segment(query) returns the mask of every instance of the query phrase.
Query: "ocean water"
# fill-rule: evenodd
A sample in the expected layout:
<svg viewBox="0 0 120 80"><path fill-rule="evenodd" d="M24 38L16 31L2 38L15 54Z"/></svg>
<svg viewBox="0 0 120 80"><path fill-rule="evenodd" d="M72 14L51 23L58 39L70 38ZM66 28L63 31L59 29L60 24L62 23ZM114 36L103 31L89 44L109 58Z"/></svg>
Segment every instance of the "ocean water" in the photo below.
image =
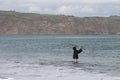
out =
<svg viewBox="0 0 120 80"><path fill-rule="evenodd" d="M0 80L76 80L74 79L81 80L120 80L120 36L118 35L113 35L105 36L100 35L92 36L93 35L87 36L71 36L67 35L63 36L50 36L42 35L44 36L34 35L16 35L12 36L0 36ZM76 46L76 45L85 49L84 50L80 55L79 53L79 60L78 64L73 64L73 61L72 56L73 52L72 47Z"/></svg>

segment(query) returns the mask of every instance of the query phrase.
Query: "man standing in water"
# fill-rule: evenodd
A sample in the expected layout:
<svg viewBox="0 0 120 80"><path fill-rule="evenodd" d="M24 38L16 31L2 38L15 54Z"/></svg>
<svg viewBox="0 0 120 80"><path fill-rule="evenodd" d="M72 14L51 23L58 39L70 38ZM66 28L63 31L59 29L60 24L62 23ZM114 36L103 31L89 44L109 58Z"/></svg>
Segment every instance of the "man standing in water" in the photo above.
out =
<svg viewBox="0 0 120 80"><path fill-rule="evenodd" d="M78 51L75 46L74 48L73 46L73 61L74 63L78 63L78 54L82 52L83 51L81 47Z"/></svg>

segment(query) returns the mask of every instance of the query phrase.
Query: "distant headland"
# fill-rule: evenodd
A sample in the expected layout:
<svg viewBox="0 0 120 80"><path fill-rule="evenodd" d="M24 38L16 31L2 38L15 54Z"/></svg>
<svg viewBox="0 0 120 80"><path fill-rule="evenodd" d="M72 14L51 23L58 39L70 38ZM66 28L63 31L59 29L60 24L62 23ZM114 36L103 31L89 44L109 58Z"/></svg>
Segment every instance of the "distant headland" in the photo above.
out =
<svg viewBox="0 0 120 80"><path fill-rule="evenodd" d="M22 13L14 11L0 11L0 35L18 35L27 34L31 35L35 34L39 35L119 35L120 33L120 16L101 17L77 17L73 16L59 15L43 14L29 13Z"/></svg>

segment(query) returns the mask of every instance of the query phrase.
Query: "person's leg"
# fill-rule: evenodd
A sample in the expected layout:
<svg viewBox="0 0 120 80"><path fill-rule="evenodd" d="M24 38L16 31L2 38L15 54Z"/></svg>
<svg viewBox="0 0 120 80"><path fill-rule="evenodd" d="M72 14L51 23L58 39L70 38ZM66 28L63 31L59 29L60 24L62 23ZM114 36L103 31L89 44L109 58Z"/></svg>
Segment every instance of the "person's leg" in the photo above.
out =
<svg viewBox="0 0 120 80"><path fill-rule="evenodd" d="M76 63L78 63L78 59L76 59Z"/></svg>
<svg viewBox="0 0 120 80"><path fill-rule="evenodd" d="M76 59L73 59L74 64L76 61Z"/></svg>
<svg viewBox="0 0 120 80"><path fill-rule="evenodd" d="M77 63L78 62L77 59L74 59L74 63Z"/></svg>

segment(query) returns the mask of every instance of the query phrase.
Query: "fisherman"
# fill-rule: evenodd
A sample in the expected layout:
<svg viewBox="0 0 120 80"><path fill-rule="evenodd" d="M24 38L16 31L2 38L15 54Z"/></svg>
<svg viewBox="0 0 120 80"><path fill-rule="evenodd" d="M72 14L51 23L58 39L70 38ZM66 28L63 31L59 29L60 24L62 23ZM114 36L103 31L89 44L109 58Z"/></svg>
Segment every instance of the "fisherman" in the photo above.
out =
<svg viewBox="0 0 120 80"><path fill-rule="evenodd" d="M74 63L78 63L78 54L82 52L83 50L81 47L78 51L75 46L74 48L73 46L73 61Z"/></svg>

